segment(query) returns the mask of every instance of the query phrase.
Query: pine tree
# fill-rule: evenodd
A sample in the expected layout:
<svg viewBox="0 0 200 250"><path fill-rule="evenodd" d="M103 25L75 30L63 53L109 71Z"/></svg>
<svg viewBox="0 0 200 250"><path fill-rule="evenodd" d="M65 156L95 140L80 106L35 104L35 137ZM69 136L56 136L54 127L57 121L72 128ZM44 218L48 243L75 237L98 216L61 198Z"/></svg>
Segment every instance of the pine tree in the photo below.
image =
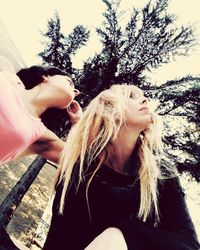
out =
<svg viewBox="0 0 200 250"><path fill-rule="evenodd" d="M181 172L184 171L189 171L196 179L196 180L200 181L200 173L199 169L200 155L199 134L200 122L200 77L187 76L181 79L169 81L154 89L154 96L160 99L160 104L159 113L165 117L165 129L166 133L165 138L165 143L166 147L171 159ZM177 127L175 131L172 129L170 124L174 124L175 123Z"/></svg>
<svg viewBox="0 0 200 250"><path fill-rule="evenodd" d="M120 1L103 0L107 8L104 14L103 13L105 19L103 25L99 28L97 28L97 32L103 45L103 48L101 52L93 58L85 62L82 83L87 85L86 86L94 84L93 88L100 90L109 86L109 84L122 82L133 83L139 86L144 84L143 75L146 70L150 70L158 67L164 63L167 63L173 60L176 55L187 55L191 47L195 45L195 40L192 27L182 27L178 28L173 25L176 19L175 16L167 13L168 0L158 0L154 5L151 1L140 11L133 8L131 16L129 21L124 29L120 26L120 19L125 13L122 12L118 13L118 9ZM88 75L88 71L93 72L97 79L102 79L91 83L91 73L88 80L86 79ZM96 72L100 72L98 77ZM102 85L98 87L97 85Z"/></svg>
<svg viewBox="0 0 200 250"><path fill-rule="evenodd" d="M38 54L42 59L44 63L53 66L60 67L58 68L63 69L65 68L63 64L63 58L64 46L63 44L64 36L61 32L61 27L60 20L59 16L57 12L54 12L54 17L49 19L48 22L47 27L47 31L45 32L41 32L41 33L46 39L46 41L42 43L45 45L44 49L45 50Z"/></svg>
<svg viewBox="0 0 200 250"><path fill-rule="evenodd" d="M84 64L82 70L78 70L70 66L72 74L76 76L76 82L80 90L86 93L86 97L81 100L84 103L96 96L99 92L115 83L127 83L136 85L142 88L149 97L157 97L160 101L160 108L157 112L166 117L165 122L166 132L165 139L169 156L177 167L183 170L186 169L190 171L192 165L196 170L200 158L199 153L199 147L197 141L197 130L199 126L199 86L200 78L192 76L188 76L182 79L170 80L159 87L147 81L145 73L173 60L177 56L185 56L189 54L190 50L196 43L192 26L177 27L175 24L177 17L167 12L168 0L149 1L144 8L140 10L133 8L130 18L125 27L121 26L120 21L126 13L125 11L119 12L120 0L102 0L106 6L105 12L103 13L104 21L102 25L96 29L98 35L102 44L102 50L93 57L88 59ZM88 32L78 26L69 36L64 38L63 43L60 47L60 52L64 46L63 57L68 58L75 54L80 45L84 45L88 39ZM177 119L185 119L186 128L181 131L173 131L169 125L174 117ZM199 177L199 171L194 170L193 173L197 180ZM182 152L183 157L176 157L176 150Z"/></svg>
<svg viewBox="0 0 200 250"><path fill-rule="evenodd" d="M72 63L71 60L71 56L75 54L79 48L85 45L89 37L89 32L86 28L81 25L77 25L69 35L65 36L61 31L61 25L59 16L56 11L53 18L48 19L47 30L46 32L40 32L45 37L46 41L43 42L44 46L44 51L38 54L42 59L44 64L49 64L47 65L55 66L71 74L73 73Z"/></svg>

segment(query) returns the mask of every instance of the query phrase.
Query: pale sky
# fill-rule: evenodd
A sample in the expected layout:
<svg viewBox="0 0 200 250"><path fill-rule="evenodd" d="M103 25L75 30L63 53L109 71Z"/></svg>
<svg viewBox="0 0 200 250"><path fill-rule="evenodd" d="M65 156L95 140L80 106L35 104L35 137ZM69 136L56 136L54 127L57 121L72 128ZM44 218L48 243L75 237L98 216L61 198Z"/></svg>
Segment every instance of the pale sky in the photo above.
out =
<svg viewBox="0 0 200 250"><path fill-rule="evenodd" d="M79 50L73 61L74 66L80 68L85 60L90 56L94 55L95 51L100 50L100 43L96 34L95 33L95 28L100 25L103 20L102 12L105 8L105 6L101 0L36 0L32 1L22 0L15 1L7 0L0 0L0 16L21 55L28 66L41 63L40 59L36 56L43 48L40 42L42 38L39 31L44 31L47 25L47 20L51 17L53 17L54 10L57 10L61 20L62 31L65 35L71 32L76 25L81 24L87 27L91 30L91 35L87 46ZM189 57L180 57L176 59L176 61L163 66L147 75L155 82L161 82L190 74L200 75L199 65L200 59L200 45L198 45ZM169 8L170 12L176 14L178 17L177 25L195 23L197 37L200 41L200 17L199 13L200 5L200 0L171 0ZM124 23L131 12L131 8L134 4L135 7L142 7L147 0L121 0L121 8L127 12L121 17L121 22Z"/></svg>

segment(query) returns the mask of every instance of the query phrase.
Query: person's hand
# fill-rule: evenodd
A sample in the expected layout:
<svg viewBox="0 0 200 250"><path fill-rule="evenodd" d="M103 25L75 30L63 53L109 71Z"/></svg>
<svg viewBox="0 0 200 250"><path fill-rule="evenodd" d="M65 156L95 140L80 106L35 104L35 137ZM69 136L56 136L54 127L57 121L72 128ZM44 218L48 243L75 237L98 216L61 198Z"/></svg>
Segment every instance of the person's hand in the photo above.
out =
<svg viewBox="0 0 200 250"><path fill-rule="evenodd" d="M75 100L72 101L72 102L67 109L66 109L70 119L70 121L73 125L74 124L79 121L79 120L82 116L82 109L78 102Z"/></svg>

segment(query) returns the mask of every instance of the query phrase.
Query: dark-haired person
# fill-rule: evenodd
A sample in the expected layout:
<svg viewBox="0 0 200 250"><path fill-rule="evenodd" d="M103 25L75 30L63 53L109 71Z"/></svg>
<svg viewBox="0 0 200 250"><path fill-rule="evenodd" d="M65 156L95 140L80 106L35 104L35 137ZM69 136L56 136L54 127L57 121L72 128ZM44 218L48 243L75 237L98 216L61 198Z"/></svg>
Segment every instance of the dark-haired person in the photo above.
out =
<svg viewBox="0 0 200 250"><path fill-rule="evenodd" d="M141 89L131 85L121 84L123 85L114 85L109 89L105 90L93 99L84 112L80 120L70 131L60 160L61 170L53 206L53 215L48 236L43 249L48 250L58 249L63 250L69 249L78 250L189 250L196 250L200 249L195 230L185 203L184 194L179 182L176 171L168 165L161 167L160 161L163 157L160 133L160 125L158 116L151 110L150 106Z"/></svg>
<svg viewBox="0 0 200 250"><path fill-rule="evenodd" d="M33 66L32 67L20 70L17 75L4 71L0 71L0 163L4 163L14 159L21 155L32 154L38 154L48 159L57 163L64 144L62 140L46 127L40 119L41 115L49 108L66 109L72 123L79 119L82 113L81 107L73 98L80 93L74 88L74 84L69 76L64 72L55 67ZM73 103L73 108L68 107Z"/></svg>

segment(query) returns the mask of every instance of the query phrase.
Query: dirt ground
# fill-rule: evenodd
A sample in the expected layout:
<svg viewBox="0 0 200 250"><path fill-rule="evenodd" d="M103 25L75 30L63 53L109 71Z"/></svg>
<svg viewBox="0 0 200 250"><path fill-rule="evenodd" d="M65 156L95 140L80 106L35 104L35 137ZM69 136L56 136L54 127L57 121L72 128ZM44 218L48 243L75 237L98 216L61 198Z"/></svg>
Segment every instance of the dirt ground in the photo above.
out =
<svg viewBox="0 0 200 250"><path fill-rule="evenodd" d="M35 237L35 233L42 216L50 198L53 192L53 186L56 169L52 166L48 164L45 164L37 177L23 198L21 203L7 227L7 231L11 237L15 239L30 249ZM34 157L27 157L7 164L3 164L0 169L0 178L1 182L0 187L0 203L4 200L7 194L11 191L13 187L23 174L34 159Z"/></svg>

